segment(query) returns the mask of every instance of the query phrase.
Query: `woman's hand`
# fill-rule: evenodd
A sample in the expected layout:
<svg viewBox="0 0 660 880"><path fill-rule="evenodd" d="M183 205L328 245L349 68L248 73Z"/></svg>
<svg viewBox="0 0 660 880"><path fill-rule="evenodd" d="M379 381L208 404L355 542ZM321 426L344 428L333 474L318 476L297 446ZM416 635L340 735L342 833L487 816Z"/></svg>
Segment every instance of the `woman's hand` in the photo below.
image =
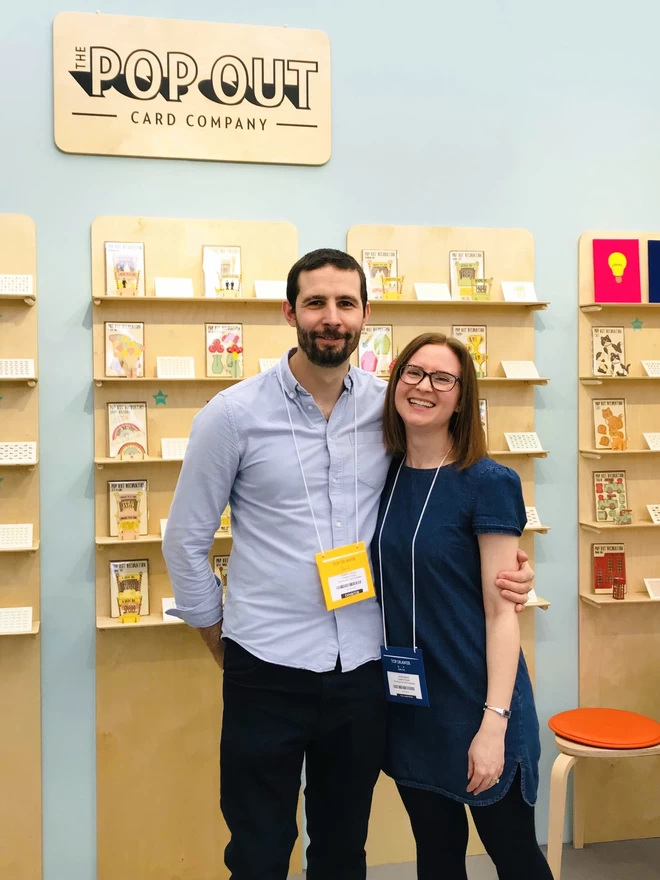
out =
<svg viewBox="0 0 660 880"><path fill-rule="evenodd" d="M468 755L468 775L469 783L467 787L467 792L476 795L480 794L498 783L504 768L504 742L506 727L506 721L495 716L496 724L490 722L483 724L471 743Z"/></svg>
<svg viewBox="0 0 660 880"><path fill-rule="evenodd" d="M517 560L519 567L517 571L499 572L495 580L495 584L500 590L503 598L515 603L516 611L521 612L528 600L528 594L533 587L534 571L528 563L528 555L522 550L518 549Z"/></svg>

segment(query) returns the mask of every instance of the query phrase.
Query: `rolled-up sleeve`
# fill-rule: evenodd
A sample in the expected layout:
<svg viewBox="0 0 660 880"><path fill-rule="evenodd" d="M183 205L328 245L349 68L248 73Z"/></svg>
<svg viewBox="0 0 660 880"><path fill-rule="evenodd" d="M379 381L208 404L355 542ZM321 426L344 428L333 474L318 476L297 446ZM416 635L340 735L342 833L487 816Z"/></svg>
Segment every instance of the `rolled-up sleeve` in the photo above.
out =
<svg viewBox="0 0 660 880"><path fill-rule="evenodd" d="M220 393L194 417L189 442L169 514L162 549L174 594L176 608L169 612L194 627L212 626L222 620L222 588L209 563L209 553L224 510L228 502L240 462L240 453L237 434L228 403Z"/></svg>

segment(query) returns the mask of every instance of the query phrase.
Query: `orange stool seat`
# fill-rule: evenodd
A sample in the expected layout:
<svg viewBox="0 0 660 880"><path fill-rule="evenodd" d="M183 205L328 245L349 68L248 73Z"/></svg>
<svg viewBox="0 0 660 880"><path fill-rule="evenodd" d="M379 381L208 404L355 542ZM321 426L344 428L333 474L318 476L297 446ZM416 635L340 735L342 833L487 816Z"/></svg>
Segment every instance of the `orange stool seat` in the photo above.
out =
<svg viewBox="0 0 660 880"><path fill-rule="evenodd" d="M562 738L581 744L607 749L643 749L660 744L660 724L647 716L623 710L603 708L583 708L566 711L555 715L548 721L550 729Z"/></svg>

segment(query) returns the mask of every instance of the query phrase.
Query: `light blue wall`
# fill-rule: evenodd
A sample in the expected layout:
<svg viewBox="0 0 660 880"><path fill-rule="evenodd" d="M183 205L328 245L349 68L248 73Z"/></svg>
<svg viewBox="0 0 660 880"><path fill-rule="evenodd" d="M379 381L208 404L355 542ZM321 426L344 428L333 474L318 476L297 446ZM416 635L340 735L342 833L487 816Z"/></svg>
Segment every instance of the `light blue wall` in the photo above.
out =
<svg viewBox="0 0 660 880"><path fill-rule="evenodd" d="M658 228L660 174L656 35L660 26L660 7L649 0L554 0L544 5L523 0L423 0L407 3L390 0L225 0L107 1L102 12L319 28L330 34L333 50L334 141L332 162L321 168L267 167L68 156L57 152L52 139L51 22L62 6L49 0L4 3L0 27L0 211L31 214L38 229L42 511L42 576L44 855L46 880L91 880L95 875L93 484L89 236L92 219L103 214L289 220L299 228L301 252L320 245L343 246L347 229L355 223L381 223L524 227L534 234L537 247L537 290L553 307L538 318L538 367L554 381L537 395L537 430L554 455L537 466L537 508L554 530L537 542L538 588L554 604L548 614L538 614L537 691L542 727L552 713L576 703L576 246L585 228ZM539 812L540 835L546 826L551 739L547 734ZM78 5L78 11L95 11L95 5Z"/></svg>

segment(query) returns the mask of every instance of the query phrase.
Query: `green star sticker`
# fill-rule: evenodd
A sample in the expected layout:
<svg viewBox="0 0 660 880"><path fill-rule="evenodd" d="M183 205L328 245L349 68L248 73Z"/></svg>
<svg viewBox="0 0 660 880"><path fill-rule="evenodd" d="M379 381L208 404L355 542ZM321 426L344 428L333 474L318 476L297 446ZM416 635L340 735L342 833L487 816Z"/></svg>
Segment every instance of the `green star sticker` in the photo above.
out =
<svg viewBox="0 0 660 880"><path fill-rule="evenodd" d="M156 403L156 406L161 405L165 406L167 401L168 395L159 390L158 394L152 395Z"/></svg>
<svg viewBox="0 0 660 880"><path fill-rule="evenodd" d="M641 330L643 325L643 321L636 317L631 323L634 330Z"/></svg>

